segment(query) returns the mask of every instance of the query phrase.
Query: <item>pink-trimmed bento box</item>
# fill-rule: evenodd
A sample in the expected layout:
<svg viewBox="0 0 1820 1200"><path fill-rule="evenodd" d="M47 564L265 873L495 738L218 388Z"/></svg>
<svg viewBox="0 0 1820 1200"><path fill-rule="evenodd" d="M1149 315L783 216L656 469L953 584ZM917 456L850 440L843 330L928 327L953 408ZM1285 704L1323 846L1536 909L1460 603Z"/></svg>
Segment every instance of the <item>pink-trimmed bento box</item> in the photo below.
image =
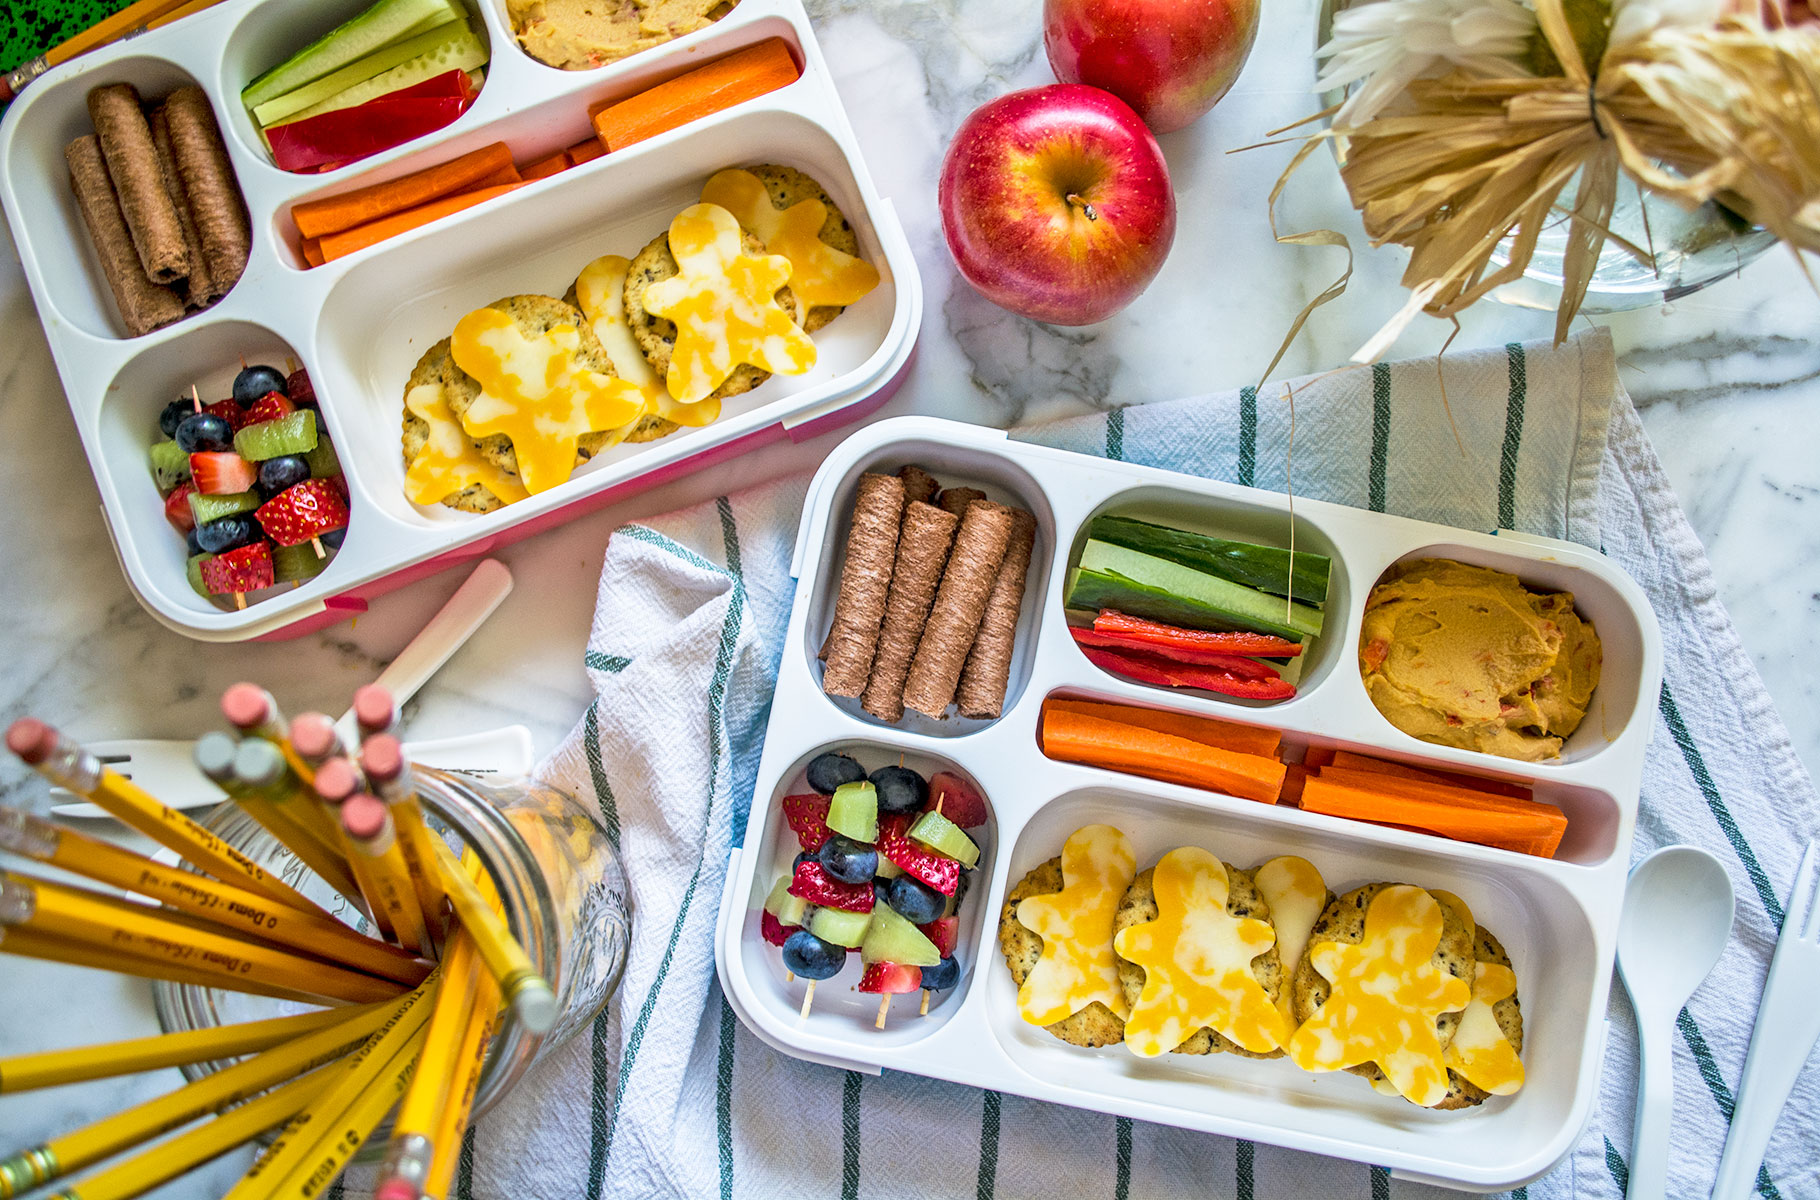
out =
<svg viewBox="0 0 1820 1200"><path fill-rule="evenodd" d="M1605 1007L1661 655L1658 626L1638 586L1601 556L1565 542L1507 533L1492 536L1307 500L1232 485L1015 442L996 431L920 417L879 421L847 438L823 464L809 492L794 556L795 599L744 845L732 852L717 930L718 973L735 1012L769 1046L801 1058L861 1071L900 1070L1091 1109L1384 1166L1400 1177L1472 1191L1513 1189L1549 1171L1573 1146L1590 1115L1603 1051ZM1226 1054L1139 1059L1120 1046L1079 1050L1022 1021L995 931L1006 891L1083 824L1113 823L1133 840L1140 870L1177 845L1199 845L1244 868L1286 852L1310 859L1336 894L1380 879L1454 891L1503 942L1515 964L1525 1025L1526 1087L1466 1112L1432 1112L1374 1092L1362 1079ZM821 692L817 650L829 625L859 475L911 463L1034 513L1039 526L1004 712L996 722L913 718L893 727ZM787 981L777 949L760 940L758 916L769 888L799 850L779 802L803 790L808 760L830 748L852 752L868 769L900 760L917 771L954 770L977 783L991 806L977 876L959 908L961 981L918 1018L915 994L898 998L884 1031L873 1027L879 997L857 993L858 963L819 985L809 1017L798 1019L804 980ZM1388 566L1410 557L1447 557L1507 570L1535 587L1571 590L1604 641L1604 670L1588 716L1555 762L1529 764L1426 744L1396 730L1373 708L1360 679L1356 652L1367 592ZM1063 602L1067 573L1093 516L1112 510L1217 535L1285 545L1292 520L1298 545L1333 558L1326 623L1293 699L1265 706L1196 692L1168 692L1103 673L1080 654L1067 633ZM1042 701L1056 693L1194 713L1282 729L1286 748L1330 747L1526 785L1567 814L1570 826L1556 859L1536 858L1046 759L1035 735Z"/></svg>
<svg viewBox="0 0 1820 1200"><path fill-rule="evenodd" d="M328 175L293 175L274 168L237 96L247 80L366 6L363 0L233 0L182 22L83 57L33 83L0 122L0 196L101 496L103 514L131 589L160 622L197 640L220 641L296 636L360 613L370 598L652 486L780 438L802 440L863 416L884 402L906 374L921 318L922 286L896 213L873 184L800 0L745 0L715 25L604 68L570 73L537 63L518 48L501 0L467 0L491 55L486 83L471 109L450 127ZM603 252L634 256L718 169L761 162L795 165L821 182L855 227L864 256L881 270L880 286L815 337L820 361L807 376L774 379L726 404L719 421L647 444L615 446L552 490L481 517L405 500L399 437L404 384L415 360L468 310L512 292L563 293L583 265ZM242 359L306 365L349 485L352 516L344 547L321 574L287 593L269 594L241 611L221 611L186 583L183 540L166 523L146 458L161 407L194 384L224 390ZM140 338L125 337L66 179L64 144L91 129L85 103L90 87L123 80L150 97L192 81L209 93L252 217L252 255L239 285L211 309ZM698 63L775 36L788 41L804 69L796 83L314 270L304 269L288 214L293 203L394 177L498 140L523 164L590 137L589 106L630 95Z"/></svg>

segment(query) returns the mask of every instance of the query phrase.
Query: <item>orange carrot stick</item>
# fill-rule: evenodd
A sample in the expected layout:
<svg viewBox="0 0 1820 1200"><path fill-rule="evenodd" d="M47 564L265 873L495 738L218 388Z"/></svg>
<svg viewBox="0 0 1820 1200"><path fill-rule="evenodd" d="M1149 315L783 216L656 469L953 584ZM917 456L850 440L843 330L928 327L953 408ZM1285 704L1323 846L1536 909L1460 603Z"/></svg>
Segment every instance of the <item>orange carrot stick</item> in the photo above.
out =
<svg viewBox="0 0 1820 1200"><path fill-rule="evenodd" d="M1318 777L1364 790L1373 790L1386 795L1455 803L1473 807L1487 807L1510 811L1526 812L1543 806L1554 812L1553 806L1542 805L1526 796L1515 797L1432 781L1340 767L1336 765L1318 770Z"/></svg>
<svg viewBox="0 0 1820 1200"><path fill-rule="evenodd" d="M599 140L610 153L791 84L802 74L786 42L779 38L772 38L671 79L617 103L589 111Z"/></svg>
<svg viewBox="0 0 1820 1200"><path fill-rule="evenodd" d="M606 148L598 138L591 138L565 149L571 166L578 166L602 156L606 153Z"/></svg>
<svg viewBox="0 0 1820 1200"><path fill-rule="evenodd" d="M1306 782L1311 777L1308 768L1301 764L1286 764L1286 774L1280 797L1280 802L1292 805L1300 805Z"/></svg>
<svg viewBox="0 0 1820 1200"><path fill-rule="evenodd" d="M1329 764L1335 767L1432 782L1488 793L1526 799L1531 795L1529 789L1517 784L1487 779L1451 772L1414 767L1348 751L1337 751L1330 754Z"/></svg>
<svg viewBox="0 0 1820 1200"><path fill-rule="evenodd" d="M332 261L524 186L519 182L490 187L446 197L351 229L326 235L321 240L321 249L326 261Z"/></svg>
<svg viewBox="0 0 1820 1200"><path fill-rule="evenodd" d="M301 235L311 238L348 230L444 197L482 186L480 182L503 168L512 168L511 152L503 142L491 144L448 161L407 175L336 195L299 203L292 208L292 216Z"/></svg>
<svg viewBox="0 0 1820 1200"><path fill-rule="evenodd" d="M524 181L530 182L549 177L567 170L571 164L566 151L558 151L556 153L535 161L519 169L519 174Z"/></svg>
<svg viewBox="0 0 1820 1200"><path fill-rule="evenodd" d="M1329 779L1325 775L1310 777L1304 785L1301 803L1303 810L1370 822L1419 829L1448 838L1552 858L1567 828L1566 816L1550 806L1532 803L1530 812L1467 805L1443 800L1394 795Z"/></svg>
<svg viewBox="0 0 1820 1200"><path fill-rule="evenodd" d="M1186 739L1241 754L1275 757L1282 737L1277 731L1178 712L1127 705L1074 699L1052 698L1045 701L1044 709L1108 720Z"/></svg>
<svg viewBox="0 0 1820 1200"><path fill-rule="evenodd" d="M322 266L326 261L318 238L305 237L300 240L300 251L303 257L310 267Z"/></svg>
<svg viewBox="0 0 1820 1200"><path fill-rule="evenodd" d="M1303 765L1311 769L1319 768L1331 764L1336 756L1336 752L1332 748L1311 746L1304 752Z"/></svg>
<svg viewBox="0 0 1820 1200"><path fill-rule="evenodd" d="M1041 745L1048 757L1215 791L1265 803L1276 803L1286 775L1285 766L1275 759L1229 751L1171 735L1090 716L1046 709L1042 716Z"/></svg>

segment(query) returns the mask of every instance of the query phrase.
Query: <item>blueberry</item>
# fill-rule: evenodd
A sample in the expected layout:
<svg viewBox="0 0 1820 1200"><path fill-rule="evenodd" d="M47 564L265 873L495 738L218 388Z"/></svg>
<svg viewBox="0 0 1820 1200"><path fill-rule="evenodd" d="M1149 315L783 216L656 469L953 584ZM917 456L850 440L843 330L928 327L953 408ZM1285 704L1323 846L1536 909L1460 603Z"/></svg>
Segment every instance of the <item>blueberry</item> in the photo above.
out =
<svg viewBox="0 0 1820 1200"><path fill-rule="evenodd" d="M800 929L790 935L782 947L782 958L785 968L794 974L810 980L821 980L829 978L838 973L844 964L847 953L845 949L822 939L804 929Z"/></svg>
<svg viewBox="0 0 1820 1200"><path fill-rule="evenodd" d="M875 903L889 906L889 879L875 877L872 882L875 896Z"/></svg>
<svg viewBox="0 0 1820 1200"><path fill-rule="evenodd" d="M203 552L218 554L250 544L261 539L264 533L256 520L246 515L231 515L199 526L196 532L198 544Z"/></svg>
<svg viewBox="0 0 1820 1200"><path fill-rule="evenodd" d="M233 398L244 406L251 404L267 394L275 391L284 394L287 390L287 380L284 372L270 365L254 365L243 368L236 376L232 388Z"/></svg>
<svg viewBox="0 0 1820 1200"><path fill-rule="evenodd" d="M186 553L191 557L204 552L201 547L197 529L193 525L186 535Z"/></svg>
<svg viewBox="0 0 1820 1200"><path fill-rule="evenodd" d="M805 850L798 853L793 861L792 868L792 875L804 862L819 861L818 856L813 852Z"/></svg>
<svg viewBox="0 0 1820 1200"><path fill-rule="evenodd" d="M876 874L878 866L878 853L874 847L836 834L823 844L817 854L825 874L840 882L858 884L870 882Z"/></svg>
<svg viewBox="0 0 1820 1200"><path fill-rule="evenodd" d="M348 529L344 526L337 529L327 531L320 535L319 539L326 548L338 550L343 544Z"/></svg>
<svg viewBox="0 0 1820 1200"><path fill-rule="evenodd" d="M188 398L180 398L167 404L160 414L158 423L161 431L166 437L173 437L177 428L186 417L194 414L197 410L193 400Z"/></svg>
<svg viewBox="0 0 1820 1200"><path fill-rule="evenodd" d="M229 450L233 444L233 430L223 417L204 412L190 414L178 424L173 435L184 453L215 452Z"/></svg>
<svg viewBox="0 0 1820 1200"><path fill-rule="evenodd" d="M928 796L928 786L925 780L915 772L902 766L887 766L872 772L870 779L877 792L878 810L883 814L905 814L919 811L925 806Z"/></svg>
<svg viewBox="0 0 1820 1200"><path fill-rule="evenodd" d="M808 784L813 790L824 795L831 795L843 784L857 782L866 779L866 773L857 761L846 755L835 753L824 753L811 760L807 769Z"/></svg>
<svg viewBox="0 0 1820 1200"><path fill-rule="evenodd" d="M287 455L266 459L259 464L257 480L259 489L264 496L269 498L310 477L309 465L302 455Z"/></svg>
<svg viewBox="0 0 1820 1200"><path fill-rule="evenodd" d="M923 989L934 991L944 991L952 988L959 982L960 972L958 960L951 956L943 959L935 966L921 968L921 985Z"/></svg>
<svg viewBox="0 0 1820 1200"><path fill-rule="evenodd" d="M891 879L887 901L890 907L913 924L922 925L940 918L945 910L946 896L906 874Z"/></svg>

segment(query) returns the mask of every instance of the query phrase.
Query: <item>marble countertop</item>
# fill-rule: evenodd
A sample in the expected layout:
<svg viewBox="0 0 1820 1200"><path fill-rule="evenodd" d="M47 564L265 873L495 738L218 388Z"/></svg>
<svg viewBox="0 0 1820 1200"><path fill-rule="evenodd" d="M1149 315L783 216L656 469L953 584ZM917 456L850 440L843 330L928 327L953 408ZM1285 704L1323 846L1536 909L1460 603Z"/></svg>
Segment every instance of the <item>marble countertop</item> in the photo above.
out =
<svg viewBox="0 0 1820 1200"><path fill-rule="evenodd" d="M1273 244L1264 201L1289 152L1281 148L1228 154L1311 112L1313 0L1267 4L1258 47L1235 89L1208 118L1161 139L1177 190L1180 226L1173 255L1149 291L1118 317L1089 329L1054 329L1014 318L981 299L956 275L941 237L933 184L950 133L973 107L1006 91L1053 81L1040 42L1039 0L809 0L810 10L881 192L894 201L921 268L927 304L914 373L883 414L926 413L1000 427L1231 387L1257 379L1296 311L1340 271L1341 252ZM217 696L237 678L272 681L287 708L338 711L411 637L463 577L455 571L381 598L358 621L292 642L242 646L199 645L163 628L141 609L121 577L44 338L9 241L0 255L0 455L14 501L0 582L0 709L5 720L33 712L83 737L187 736L218 723ZM1720 591L1810 770L1820 766L1820 689L1808 665L1820 657L1820 303L1788 254L1774 253L1738 277L1664 307L1592 319L1613 331L1623 377L1715 567ZM501 552L518 583L502 610L407 707L408 733L426 739L519 721L532 729L540 755L558 743L592 696L581 662L603 545L615 525L819 463L841 435L758 450L702 478L676 482ZM93 973L0 959L0 1055L154 1031L144 986ZM1401 253L1370 251L1328 160L1313 159L1280 207L1285 229L1339 228L1361 251L1352 289L1314 318L1280 370L1295 375L1343 362L1400 302ZM26 1144L170 1084L160 1076L0 1099L0 1142ZM1548 336L1553 314L1485 303L1467 315L1456 349ZM42 809L44 786L9 760L0 764L0 800ZM1420 321L1393 354L1435 353L1450 329ZM230 1157L207 1178L230 1182L238 1166ZM1472 397L1453 398L1461 421L1476 417ZM161 1194L205 1195L195 1179Z"/></svg>

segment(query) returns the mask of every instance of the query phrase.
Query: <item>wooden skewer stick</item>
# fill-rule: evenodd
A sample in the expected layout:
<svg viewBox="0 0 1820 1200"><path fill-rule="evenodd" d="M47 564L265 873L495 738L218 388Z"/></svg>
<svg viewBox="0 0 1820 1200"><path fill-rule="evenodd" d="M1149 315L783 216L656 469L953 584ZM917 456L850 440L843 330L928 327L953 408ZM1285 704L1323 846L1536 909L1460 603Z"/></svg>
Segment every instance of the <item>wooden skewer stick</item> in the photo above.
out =
<svg viewBox="0 0 1820 1200"><path fill-rule="evenodd" d="M812 1005L816 981L810 980L807 986L799 1014L799 1022L806 1020Z"/></svg>
<svg viewBox="0 0 1820 1200"><path fill-rule="evenodd" d="M246 598L244 593L236 591L233 595L237 611L246 609Z"/></svg>
<svg viewBox="0 0 1820 1200"><path fill-rule="evenodd" d="M326 551L319 537L314 537L309 541L316 555L319 559L326 558Z"/></svg>
<svg viewBox="0 0 1820 1200"><path fill-rule="evenodd" d="M919 1012L919 1016L926 1017L928 1013L931 993L929 989L923 988L921 994L921 1002Z"/></svg>
<svg viewBox="0 0 1820 1200"><path fill-rule="evenodd" d="M795 978L794 973L786 969L786 983L793 982Z"/></svg>
<svg viewBox="0 0 1820 1200"><path fill-rule="evenodd" d="M192 384L192 398L194 411L198 412L202 411L203 407L200 401L199 392L196 385Z"/></svg>
<svg viewBox="0 0 1820 1200"><path fill-rule="evenodd" d="M891 997L891 992L882 994L874 1026L881 1031L885 1028Z"/></svg>

